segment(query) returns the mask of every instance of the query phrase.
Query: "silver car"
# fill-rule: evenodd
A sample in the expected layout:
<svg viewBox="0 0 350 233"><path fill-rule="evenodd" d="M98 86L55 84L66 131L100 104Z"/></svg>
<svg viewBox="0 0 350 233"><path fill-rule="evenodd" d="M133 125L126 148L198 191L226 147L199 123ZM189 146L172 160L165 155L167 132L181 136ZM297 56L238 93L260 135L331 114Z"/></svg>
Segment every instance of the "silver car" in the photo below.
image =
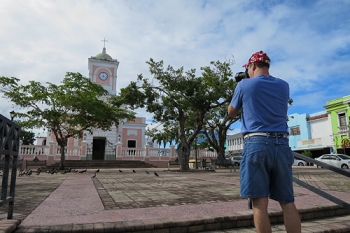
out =
<svg viewBox="0 0 350 233"><path fill-rule="evenodd" d="M314 159L330 165L340 168L345 169L349 169L350 165L350 156L343 154L325 154L317 158ZM319 166L317 165L317 167L321 167Z"/></svg>
<svg viewBox="0 0 350 233"><path fill-rule="evenodd" d="M234 156L230 159L232 160L232 164L235 166L240 166L241 161L242 157L243 156Z"/></svg>
<svg viewBox="0 0 350 233"><path fill-rule="evenodd" d="M296 158L294 160L293 166L306 166L306 162L302 160L300 160Z"/></svg>

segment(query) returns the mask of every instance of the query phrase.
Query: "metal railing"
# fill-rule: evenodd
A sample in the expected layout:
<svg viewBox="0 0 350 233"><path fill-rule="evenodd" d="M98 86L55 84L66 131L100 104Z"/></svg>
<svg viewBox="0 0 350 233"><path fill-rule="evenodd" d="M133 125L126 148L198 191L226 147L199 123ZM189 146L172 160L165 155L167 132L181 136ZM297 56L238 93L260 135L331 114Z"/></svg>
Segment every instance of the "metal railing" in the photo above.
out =
<svg viewBox="0 0 350 233"><path fill-rule="evenodd" d="M332 202L342 207L350 210L350 204L339 199L321 190L302 181L294 177L293 178L293 182L294 182L303 187L319 195ZM332 171L350 178L350 172L346 170L335 167L325 163L319 161L308 157L298 153L294 152L294 156L299 159L301 159L310 163L312 163Z"/></svg>
<svg viewBox="0 0 350 233"><path fill-rule="evenodd" d="M1 191L0 206L5 206L3 205L8 204L8 212L7 219L12 219L13 215L14 200L15 192L16 181L17 163L19 151L20 136L20 131L21 127L6 118L0 114L0 155L4 155L3 173ZM11 168L10 187L8 187L9 174ZM12 162L10 165L10 158L12 155Z"/></svg>
<svg viewBox="0 0 350 233"><path fill-rule="evenodd" d="M340 206L349 210L350 210L350 204L339 199L317 188L302 181L298 179L293 176L293 182L301 186L334 203ZM330 165L311 158L298 153L294 152L294 157L319 166L327 169L350 178L350 172L346 170L335 167ZM252 202L250 198L248 200L248 208L252 210Z"/></svg>

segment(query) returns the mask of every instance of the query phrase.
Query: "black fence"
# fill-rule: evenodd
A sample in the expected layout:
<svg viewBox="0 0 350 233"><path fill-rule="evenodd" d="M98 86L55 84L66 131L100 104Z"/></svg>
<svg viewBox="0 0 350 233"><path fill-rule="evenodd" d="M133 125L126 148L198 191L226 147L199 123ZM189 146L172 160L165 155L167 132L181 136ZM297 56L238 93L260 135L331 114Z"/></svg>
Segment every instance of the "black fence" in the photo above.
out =
<svg viewBox="0 0 350 233"><path fill-rule="evenodd" d="M0 154L3 159L3 168L1 189L0 206L4 206L8 203L8 212L7 219L12 219L13 215L13 211L15 195L16 177L18 158L20 138L20 131L21 127L6 118L0 114ZM11 177L9 175L11 169ZM9 179L10 181L10 187L9 184Z"/></svg>

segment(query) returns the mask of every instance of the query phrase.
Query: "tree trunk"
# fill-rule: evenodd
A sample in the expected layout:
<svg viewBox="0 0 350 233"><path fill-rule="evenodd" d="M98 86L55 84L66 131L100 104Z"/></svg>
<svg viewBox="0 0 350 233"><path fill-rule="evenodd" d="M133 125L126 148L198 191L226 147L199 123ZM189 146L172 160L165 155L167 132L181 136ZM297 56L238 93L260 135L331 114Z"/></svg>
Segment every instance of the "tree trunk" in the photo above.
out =
<svg viewBox="0 0 350 233"><path fill-rule="evenodd" d="M178 149L178 156L180 167L180 171L186 171L190 170L189 165L189 160L190 150L182 146L179 148Z"/></svg>
<svg viewBox="0 0 350 233"><path fill-rule="evenodd" d="M61 159L59 167L59 170L64 170L65 155L65 146L61 146L60 149L61 155Z"/></svg>
<svg viewBox="0 0 350 233"><path fill-rule="evenodd" d="M225 142L227 130L224 130L220 128L218 132L218 135L219 139L218 144L219 150L217 151L218 155L218 159L221 160L225 160Z"/></svg>

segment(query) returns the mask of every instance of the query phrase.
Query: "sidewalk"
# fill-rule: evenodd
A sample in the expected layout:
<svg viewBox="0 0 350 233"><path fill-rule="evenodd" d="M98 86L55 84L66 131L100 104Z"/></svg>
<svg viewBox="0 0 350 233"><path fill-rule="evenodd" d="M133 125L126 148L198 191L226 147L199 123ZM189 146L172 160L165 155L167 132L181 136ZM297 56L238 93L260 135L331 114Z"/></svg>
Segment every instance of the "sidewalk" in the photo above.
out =
<svg viewBox="0 0 350 233"><path fill-rule="evenodd" d="M247 230L252 229L252 211L248 209L247 200L239 198L239 172L230 173L228 168L214 172L199 171L195 172L169 172L164 169L151 169L150 174L146 174L145 169L135 169L136 173L129 169L123 169L123 173L116 169L100 169L95 179L91 177L95 169L88 169L88 173L81 173L52 174L43 173L38 176L34 174L29 177L18 177L17 182L15 201L14 219L22 221L15 232L105 232L117 231L121 232L141 230L151 232L162 229L166 232L164 228L178 229L180 233L185 228L189 231L220 229L223 223L232 228L242 226ZM296 177L331 194L344 201L350 203L350 182L347 178L322 169L308 168L295 168L294 172ZM305 216L317 213L326 216L332 213L345 211L329 201L295 184L295 195L297 209ZM269 201L269 212L277 218L281 214L281 210L277 202ZM0 217L4 219L6 208L1 208ZM231 230L214 232L239 232L237 228ZM0 230L5 221L1 220L0 225ZM350 216L346 214L347 222L350 220ZM344 219L334 221L343 223ZM155 177L154 170L160 175ZM350 224L342 229L350 228Z"/></svg>

